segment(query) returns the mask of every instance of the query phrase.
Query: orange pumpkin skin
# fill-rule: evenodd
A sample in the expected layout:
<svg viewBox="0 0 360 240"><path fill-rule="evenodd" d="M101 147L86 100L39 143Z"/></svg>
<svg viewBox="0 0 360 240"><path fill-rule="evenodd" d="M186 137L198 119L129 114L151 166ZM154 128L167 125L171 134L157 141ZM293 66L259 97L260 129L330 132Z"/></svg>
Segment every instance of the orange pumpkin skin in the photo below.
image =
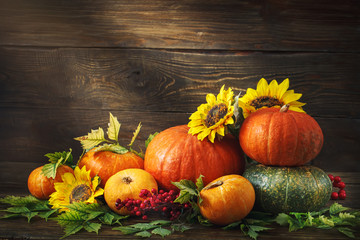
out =
<svg viewBox="0 0 360 240"><path fill-rule="evenodd" d="M55 193L54 183L58 182L62 182L62 178L61 177L64 173L68 172L73 173L73 169L70 167L66 165L62 165L57 168L57 172L55 178L56 179L51 178L47 178L44 174L43 176L42 170L43 166L41 166L33 170L30 174L28 178L28 188L30 193L35 197L39 199L49 199L49 197L54 191Z"/></svg>
<svg viewBox="0 0 360 240"><path fill-rule="evenodd" d="M290 110L282 112L277 108L268 108L258 110L247 117L240 128L239 137L240 144L244 152L252 159L265 165L286 166L300 166L314 159L319 153L323 145L323 134L321 129L317 122L310 115Z"/></svg>
<svg viewBox="0 0 360 240"><path fill-rule="evenodd" d="M240 220L247 216L253 208L255 201L255 192L251 183L245 178L239 175L226 175L213 181L201 190L200 195L202 202L198 203L201 215L216 225L226 225Z"/></svg>
<svg viewBox="0 0 360 240"><path fill-rule="evenodd" d="M150 191L154 189L158 190L158 186L153 176L144 170L135 168L133 169L126 169L118 172L109 178L104 188L104 197L107 204L113 211L121 215L130 215L131 213L124 207L118 210L115 205L117 199L124 200L128 198L137 200L138 199L144 200L139 197L141 189L146 189Z"/></svg>
<svg viewBox="0 0 360 240"><path fill-rule="evenodd" d="M216 138L213 144L207 138L202 141L198 140L196 135L195 137L188 133L189 128L185 124L167 129L156 135L147 147L144 160L144 169L154 176L160 188L166 190L178 190L171 182L177 182L184 179L195 181L202 173L203 177L204 185L221 176L229 174L242 174L245 166L244 155L237 140L233 136L227 135L219 142Z"/></svg>
<svg viewBox="0 0 360 240"><path fill-rule="evenodd" d="M101 178L100 187L104 187L107 181L111 176L120 171L125 169L132 168L137 168L144 169L144 162L142 158L132 152L128 152L124 154L119 154L114 152L108 151L100 151L90 150L81 158L78 164L81 169L85 165L87 170L91 170L90 175L93 179L96 175Z"/></svg>

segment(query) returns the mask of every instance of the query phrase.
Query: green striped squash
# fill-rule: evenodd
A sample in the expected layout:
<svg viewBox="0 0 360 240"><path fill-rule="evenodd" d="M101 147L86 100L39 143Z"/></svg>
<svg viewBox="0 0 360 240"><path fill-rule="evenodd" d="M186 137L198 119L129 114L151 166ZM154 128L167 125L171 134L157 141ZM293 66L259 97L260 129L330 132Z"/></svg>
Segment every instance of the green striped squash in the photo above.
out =
<svg viewBox="0 0 360 240"><path fill-rule="evenodd" d="M288 212L301 212L316 211L323 207L330 200L332 189L332 183L327 174L319 168L312 166L286 167L277 167L258 164L259 165L254 165L246 169L243 175L246 178L251 182L255 190L256 197L255 204L256 207L264 211L273 213Z"/></svg>

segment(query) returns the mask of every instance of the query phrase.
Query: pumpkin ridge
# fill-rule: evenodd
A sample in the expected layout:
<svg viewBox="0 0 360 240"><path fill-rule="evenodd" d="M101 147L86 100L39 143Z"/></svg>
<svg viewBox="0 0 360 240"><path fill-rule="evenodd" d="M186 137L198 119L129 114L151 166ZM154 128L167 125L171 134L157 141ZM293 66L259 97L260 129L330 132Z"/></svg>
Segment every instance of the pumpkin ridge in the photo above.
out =
<svg viewBox="0 0 360 240"><path fill-rule="evenodd" d="M288 196L289 192L288 194L289 182L289 173L290 169L288 167L286 175L286 181L285 196L285 202L284 200L285 209L288 209Z"/></svg>
<svg viewBox="0 0 360 240"><path fill-rule="evenodd" d="M297 133L296 138L296 144L294 144L295 148L294 157L295 155L297 160L295 164L296 165L298 165L299 162L302 163L303 159L303 157L301 158L300 159L298 151L300 146L300 140L299 142L301 132L298 127L299 125L296 118L292 113L293 112L289 112L289 116L291 116L291 119L294 121L295 125L293 129L292 129L294 132L295 128Z"/></svg>
<svg viewBox="0 0 360 240"><path fill-rule="evenodd" d="M266 150L267 158L269 162L268 164L272 165L272 156L270 156L271 150L271 145L270 147L271 142L271 138L269 137L271 133L271 131L269 130L273 129L272 126L274 124L273 121L275 114L271 114L270 116L269 123L269 127L266 128L267 134L266 132L267 139Z"/></svg>
<svg viewBox="0 0 360 240"><path fill-rule="evenodd" d="M307 170L315 181L317 188L316 187L317 191L317 195L320 195L321 194L320 190L320 186L318 182L318 181L313 174L313 173L310 168L307 168Z"/></svg>

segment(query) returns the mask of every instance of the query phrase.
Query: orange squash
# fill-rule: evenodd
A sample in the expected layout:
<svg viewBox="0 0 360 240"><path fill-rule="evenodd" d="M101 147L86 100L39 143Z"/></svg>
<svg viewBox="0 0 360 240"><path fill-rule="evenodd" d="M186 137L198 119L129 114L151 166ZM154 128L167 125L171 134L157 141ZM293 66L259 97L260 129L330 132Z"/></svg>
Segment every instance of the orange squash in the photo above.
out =
<svg viewBox="0 0 360 240"><path fill-rule="evenodd" d="M158 190L157 184L154 178L149 173L142 169L126 169L118 172L109 178L104 188L104 197L107 204L110 208L115 212L122 215L129 215L130 213L126 208L122 208L118 210L115 205L117 199L124 200L128 198L131 199L140 199L142 200L139 196L141 190L146 189L150 191L153 189Z"/></svg>
<svg viewBox="0 0 360 240"><path fill-rule="evenodd" d="M146 149L144 161L144 169L154 176L160 188L165 190L178 189L170 182L177 182L183 179L195 181L202 173L204 185L219 177L229 174L241 174L244 170L245 163L243 153L237 140L232 135L227 135L219 142L216 138L213 144L207 139L201 141L195 136L188 134L189 127L185 125L180 125L165 130L155 136Z"/></svg>
<svg viewBox="0 0 360 240"><path fill-rule="evenodd" d="M198 202L201 215L216 225L226 225L240 220L247 216L253 208L255 201L255 192L251 183L245 178L239 175L226 175L211 182L200 191L200 196L202 200Z"/></svg>
<svg viewBox="0 0 360 240"><path fill-rule="evenodd" d="M66 165L62 165L57 168L55 179L51 178L47 178L44 174L43 176L42 170L43 166L37 168L33 170L30 174L28 178L28 189L31 194L35 197L39 199L49 199L49 197L54 191L55 193L54 183L58 182L62 182L62 178L61 177L64 173L69 172L73 173L73 169L70 167Z"/></svg>
<svg viewBox="0 0 360 240"><path fill-rule="evenodd" d="M78 164L81 169L85 165L87 169L91 169L90 175L93 179L96 175L101 178L100 187L104 187L107 181L111 176L120 171L125 169L132 168L138 168L143 169L144 165L143 159L137 155L131 152L127 152L123 154L116 153L111 151L97 151L94 149L92 149L82 156Z"/></svg>
<svg viewBox="0 0 360 240"><path fill-rule="evenodd" d="M258 110L247 117L240 128L239 137L240 145L247 156L256 161L265 165L286 166L300 166L312 160L318 155L322 148L323 144L323 133L318 123L309 115L305 113L296 112L283 107L281 111L279 108L267 108Z"/></svg>

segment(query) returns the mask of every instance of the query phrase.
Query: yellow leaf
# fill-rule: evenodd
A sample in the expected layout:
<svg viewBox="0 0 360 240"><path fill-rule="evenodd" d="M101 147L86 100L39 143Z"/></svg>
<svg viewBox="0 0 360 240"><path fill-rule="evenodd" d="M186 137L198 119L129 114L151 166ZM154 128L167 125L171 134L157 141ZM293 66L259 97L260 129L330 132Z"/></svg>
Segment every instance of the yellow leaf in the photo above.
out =
<svg viewBox="0 0 360 240"><path fill-rule="evenodd" d="M129 145L127 145L131 147L133 144L140 131L141 127L142 127L141 122L140 122L136 130L134 131L133 136Z"/></svg>
<svg viewBox="0 0 360 240"><path fill-rule="evenodd" d="M114 117L110 112L110 121L109 121L107 134L109 139L113 140L118 141L118 136L121 124L119 122L117 118L118 117Z"/></svg>
<svg viewBox="0 0 360 240"><path fill-rule="evenodd" d="M83 149L88 150L105 141L107 140L104 137L104 132L102 128L100 126L99 129L95 130L91 130L91 132L87 135L75 138L73 139L80 141L80 142L82 145Z"/></svg>

